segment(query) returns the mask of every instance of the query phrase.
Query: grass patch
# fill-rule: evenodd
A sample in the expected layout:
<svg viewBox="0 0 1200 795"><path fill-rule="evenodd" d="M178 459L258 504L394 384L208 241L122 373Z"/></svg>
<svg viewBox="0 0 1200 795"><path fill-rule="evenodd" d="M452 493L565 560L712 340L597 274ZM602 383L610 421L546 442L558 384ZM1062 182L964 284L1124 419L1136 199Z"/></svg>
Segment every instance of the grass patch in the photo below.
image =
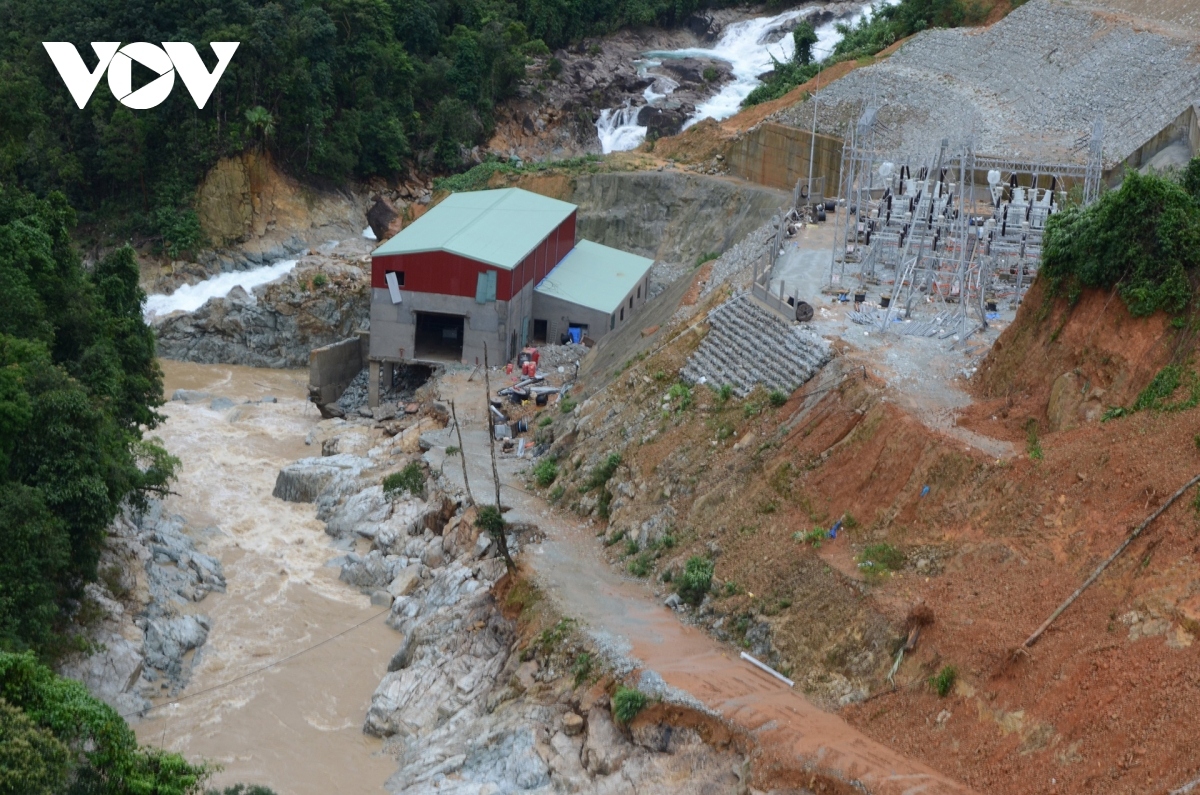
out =
<svg viewBox="0 0 1200 795"><path fill-rule="evenodd" d="M594 469L586 485L585 491L588 491L605 486L621 463L621 457L619 453L612 453L599 465Z"/></svg>
<svg viewBox="0 0 1200 795"><path fill-rule="evenodd" d="M1139 395L1132 408L1134 412L1146 409L1160 411L1180 411L1192 408L1200 403L1200 378L1193 372L1180 365L1168 365L1159 371ZM1187 390L1187 396L1175 402L1168 402L1182 384Z"/></svg>
<svg viewBox="0 0 1200 795"><path fill-rule="evenodd" d="M1027 453L1031 460L1039 461L1043 459L1043 453L1038 436L1038 424L1036 418L1030 418L1026 424L1027 440Z"/></svg>
<svg viewBox="0 0 1200 795"><path fill-rule="evenodd" d="M493 157L463 173L434 180L435 189L452 192L473 191L485 189L495 174L517 175L544 172L554 170L589 172L603 162L603 158L598 155L586 155L557 161L529 162L520 165Z"/></svg>
<svg viewBox="0 0 1200 795"><path fill-rule="evenodd" d="M545 415L539 419L538 423L538 427L547 427L553 423L553 417L549 415Z"/></svg>
<svg viewBox="0 0 1200 795"><path fill-rule="evenodd" d="M423 497L425 488L426 476L420 465L416 462L411 462L398 472L387 475L382 482L383 489L387 497L394 499L404 493L408 493L415 497Z"/></svg>
<svg viewBox="0 0 1200 795"><path fill-rule="evenodd" d="M561 645L573 631L576 620L569 618L562 618L553 626L543 630L534 643L545 653L551 653Z"/></svg>
<svg viewBox="0 0 1200 795"><path fill-rule="evenodd" d="M793 534L793 540L804 543L810 544L814 549L820 548L823 542L828 536L827 532L823 529L818 527L806 532L802 532L798 531Z"/></svg>
<svg viewBox="0 0 1200 795"><path fill-rule="evenodd" d="M628 564L627 568L630 574L636 577L643 578L649 576L652 567L653 557L651 553L647 551L639 554Z"/></svg>
<svg viewBox="0 0 1200 795"><path fill-rule="evenodd" d="M953 690L957 677L957 671L955 667L951 665L946 665L935 675L929 678L928 682L930 687L942 698L946 697Z"/></svg>
<svg viewBox="0 0 1200 795"><path fill-rule="evenodd" d="M595 665L593 656L587 652L581 652L576 658L572 666L571 671L574 677L574 686L578 687L590 678Z"/></svg>
<svg viewBox="0 0 1200 795"><path fill-rule="evenodd" d="M668 398L672 401L677 401L676 412L681 412L691 408L694 403L694 396L691 387L682 382L677 382L668 390Z"/></svg>
<svg viewBox="0 0 1200 795"><path fill-rule="evenodd" d="M552 489L548 496L551 502L556 502L562 497L565 492L565 487L561 484Z"/></svg>
<svg viewBox="0 0 1200 795"><path fill-rule="evenodd" d="M626 725L635 718L640 711L646 706L647 698L645 694L636 689L623 686L619 686L612 697L612 714L619 724Z"/></svg>
<svg viewBox="0 0 1200 795"><path fill-rule="evenodd" d="M780 390L772 390L768 395L768 401L773 408L778 408L783 406L788 400L788 395Z"/></svg>
<svg viewBox="0 0 1200 795"><path fill-rule="evenodd" d="M716 391L717 399L722 404L726 404L733 395L734 391L733 386L729 384L722 384Z"/></svg>
<svg viewBox="0 0 1200 795"><path fill-rule="evenodd" d="M576 401L568 397L563 397L557 402L561 413L568 414L572 412L576 407L578 405Z"/></svg>
<svg viewBox="0 0 1200 795"><path fill-rule="evenodd" d="M905 554L888 543L878 543L866 546L858 557L858 567L869 574L882 574L886 572L897 571L902 568L906 560Z"/></svg>
<svg viewBox="0 0 1200 795"><path fill-rule="evenodd" d="M538 462L533 469L533 475L538 485L542 487L548 487L555 481L558 475L558 468L555 461L547 457Z"/></svg>
<svg viewBox="0 0 1200 795"><path fill-rule="evenodd" d="M720 255L718 252L713 252L709 251L699 256L694 267L698 268L707 262L719 259Z"/></svg>
<svg viewBox="0 0 1200 795"><path fill-rule="evenodd" d="M446 456L453 456L458 454L462 451L456 446L450 446L446 448Z"/></svg>

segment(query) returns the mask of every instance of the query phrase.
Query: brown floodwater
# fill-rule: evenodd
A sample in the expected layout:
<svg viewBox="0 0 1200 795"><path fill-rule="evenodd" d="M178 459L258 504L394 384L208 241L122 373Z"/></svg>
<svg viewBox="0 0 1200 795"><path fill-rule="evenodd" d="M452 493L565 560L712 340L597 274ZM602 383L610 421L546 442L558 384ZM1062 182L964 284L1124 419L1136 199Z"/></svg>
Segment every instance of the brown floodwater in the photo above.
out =
<svg viewBox="0 0 1200 795"><path fill-rule="evenodd" d="M271 496L277 472L288 462L321 453L303 441L320 416L306 398L307 372L162 361L168 397L176 388L196 389L239 402L271 395L280 401L213 411L205 401L189 405L173 400L161 409L168 419L153 432L182 463L166 508L185 517L194 532L202 548L222 561L227 582L226 594L213 594L192 609L212 617L212 629L180 703L170 704L166 693L135 729L141 741L223 767L211 782L216 787L244 781L269 786L280 795L378 795L397 764L381 752L382 744L360 731L371 697L399 640L366 597L337 580L337 569L324 566L336 554L312 504L285 503ZM258 669L305 650L368 619L367 624L263 672Z"/></svg>

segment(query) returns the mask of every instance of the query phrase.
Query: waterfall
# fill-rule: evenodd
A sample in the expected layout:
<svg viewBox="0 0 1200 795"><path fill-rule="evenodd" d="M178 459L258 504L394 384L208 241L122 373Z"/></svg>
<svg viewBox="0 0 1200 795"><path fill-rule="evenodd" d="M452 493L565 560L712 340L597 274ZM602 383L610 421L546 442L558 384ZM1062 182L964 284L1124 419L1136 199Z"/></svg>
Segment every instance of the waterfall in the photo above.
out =
<svg viewBox="0 0 1200 795"><path fill-rule="evenodd" d="M697 108L684 125L685 129L705 118L724 119L736 114L745 98L761 83L757 76L773 69L773 60L786 61L792 59L794 44L790 34L775 42L767 41L772 31L810 12L812 8L790 10L777 15L746 20L728 25L713 46L645 53L649 60L639 61L639 71L661 64L662 60L693 57L724 60L731 65L733 80ZM603 110L596 126L604 153L634 149L644 140L647 128L636 126L636 119L640 106L632 107L629 99L622 107ZM898 4L899 0L876 0L865 4L852 16L817 26L818 43L814 47L814 56L820 59L828 56L843 36L837 29L838 24L856 25L876 8ZM668 96L676 86L661 78L643 93L648 104L655 104Z"/></svg>
<svg viewBox="0 0 1200 795"><path fill-rule="evenodd" d="M644 140L647 131L647 127L637 125L637 119L640 107L633 107L630 101L626 100L625 104L619 108L603 110L596 123L597 131L603 153L607 154L614 151L625 151L635 148Z"/></svg>
<svg viewBox="0 0 1200 795"><path fill-rule="evenodd" d="M193 285L187 284L181 286L170 294L155 294L147 296L143 310L147 320L179 310L192 312L200 308L211 298L220 298L229 294L235 287L240 286L253 297L253 288L279 279L294 269L297 264L297 260L281 260L269 265L250 270L221 273Z"/></svg>

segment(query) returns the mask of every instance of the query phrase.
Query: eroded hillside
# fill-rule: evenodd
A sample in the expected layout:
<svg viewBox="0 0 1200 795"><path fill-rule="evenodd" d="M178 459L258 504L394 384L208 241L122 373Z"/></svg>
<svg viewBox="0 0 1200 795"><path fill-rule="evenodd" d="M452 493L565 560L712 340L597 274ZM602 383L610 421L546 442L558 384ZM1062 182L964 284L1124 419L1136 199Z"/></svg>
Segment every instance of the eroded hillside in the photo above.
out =
<svg viewBox="0 0 1200 795"><path fill-rule="evenodd" d="M1198 762L1188 726L1200 700L1196 638L1200 630L1200 505L1191 494L1171 507L1025 655L1013 651L1136 525L1200 469L1200 445L1191 398L1195 375L1180 351L1188 335L1159 316L1137 319L1102 293L1088 292L1072 307L1038 289L980 369L977 400L958 421L982 436L1012 440L1017 454L998 459L928 426L907 411L869 354L848 347L790 399L757 391L742 401L711 386L683 384L677 374L708 329L700 313L667 331L659 351L596 377L579 406L551 426L560 475L548 492L564 508L590 517L610 560L667 598L687 575L689 559L712 561L712 585L703 599L669 598L684 619L763 658L871 736L987 792L1154 792L1191 778ZM1177 410L1130 409L1171 361L1182 362L1179 387L1156 404ZM956 672L943 698L928 683L949 666ZM1093 406L1124 405L1129 413L1102 423ZM919 638L888 680L897 653L919 624ZM836 540L827 531L841 520Z"/></svg>

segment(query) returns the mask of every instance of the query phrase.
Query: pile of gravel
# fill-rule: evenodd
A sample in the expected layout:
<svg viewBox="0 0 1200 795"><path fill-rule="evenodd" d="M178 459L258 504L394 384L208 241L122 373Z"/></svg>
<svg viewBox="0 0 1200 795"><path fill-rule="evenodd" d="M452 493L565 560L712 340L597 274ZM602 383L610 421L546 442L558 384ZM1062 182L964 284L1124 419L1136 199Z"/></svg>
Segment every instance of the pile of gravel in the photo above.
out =
<svg viewBox="0 0 1200 795"><path fill-rule="evenodd" d="M383 392L380 397L381 403L407 403L413 400L416 390L426 382L425 374L419 374L408 369L403 369L397 384L394 387ZM349 414L368 404L369 369L364 368L351 382L336 403L345 413Z"/></svg>
<svg viewBox="0 0 1200 795"><path fill-rule="evenodd" d="M368 401L369 370L364 368L351 382L336 403L343 411L349 414L366 405Z"/></svg>
<svg viewBox="0 0 1200 795"><path fill-rule="evenodd" d="M1080 161L1087 154L1075 152L1075 140L1088 133L1095 118L1105 119L1104 149L1106 166L1123 160L1169 125L1200 95L1200 64L1194 56L1194 40L1164 28L1121 21L1080 2L1031 0L991 27L930 30L917 35L889 58L855 71L820 90L817 102L820 132L845 134L868 102L879 103L878 128L884 131L880 149L933 157L943 137L950 137L952 147L972 135L977 153L1052 161ZM802 128L812 126L812 104L807 102L780 112L774 120Z"/></svg>
<svg viewBox="0 0 1200 795"><path fill-rule="evenodd" d="M556 372L559 366L566 368L567 372L572 373L574 364L582 359L589 350L586 345L570 343L566 345L537 345L539 352L539 368L545 373Z"/></svg>

